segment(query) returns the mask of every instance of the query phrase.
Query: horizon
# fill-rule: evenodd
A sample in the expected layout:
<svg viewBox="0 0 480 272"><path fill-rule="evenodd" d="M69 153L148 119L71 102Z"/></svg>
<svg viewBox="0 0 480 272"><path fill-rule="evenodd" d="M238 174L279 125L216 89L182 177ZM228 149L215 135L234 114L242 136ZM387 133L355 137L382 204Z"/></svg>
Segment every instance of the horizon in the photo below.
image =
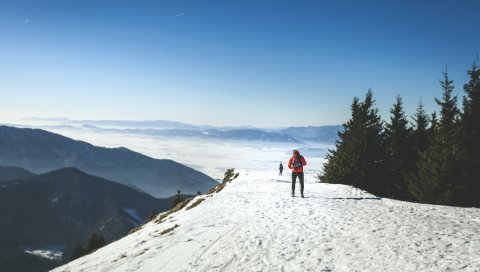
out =
<svg viewBox="0 0 480 272"><path fill-rule="evenodd" d="M246 124L234 125L216 125L205 123L198 123L200 124L190 123L179 120L148 119L91 119L79 120L66 117L57 116L55 117L30 117L8 120L5 122L0 122L0 125L23 126L40 127L50 125L69 125L86 123L91 122L136 122L140 123L159 122L168 122L199 127L214 128L231 128L236 129L240 128L265 129L276 129L302 127L327 127L342 126L343 123L339 124L316 124L293 126L295 125L275 126L255 126ZM138 127L142 127L139 123Z"/></svg>
<svg viewBox="0 0 480 272"><path fill-rule="evenodd" d="M433 98L442 96L439 81L448 64L449 77L454 81L456 96L463 97L463 84L467 82L467 73L479 53L480 38L476 34L476 11L480 6L480 2L428 1L359 1L348 0L331 2L323 1L280 2L274 1L231 1L225 4L212 1L146 1L139 4L133 1L100 2L94 1L37 1L26 0L0 2L0 30L4 33L0 47L0 89L2 93L0 123L30 117L66 116L78 120L174 120L195 125L272 127L338 125L347 121L350 115L350 106L354 97L362 98L370 88L383 119L388 121L390 108L398 94L403 98L405 114L411 117L421 99L428 113L438 110Z"/></svg>

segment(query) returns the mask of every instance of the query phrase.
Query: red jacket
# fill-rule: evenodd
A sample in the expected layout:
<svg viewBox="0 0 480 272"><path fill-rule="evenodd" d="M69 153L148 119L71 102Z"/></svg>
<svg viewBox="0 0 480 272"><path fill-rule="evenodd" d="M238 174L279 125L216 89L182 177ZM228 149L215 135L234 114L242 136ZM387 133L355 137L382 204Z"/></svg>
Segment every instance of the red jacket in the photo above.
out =
<svg viewBox="0 0 480 272"><path fill-rule="evenodd" d="M296 151L293 156L289 159L288 163L288 167L293 170L291 171L294 172L303 172L303 166L307 165L306 164L306 162L303 156L302 157L298 151ZM299 158L302 164L302 167L295 169L294 170L292 163L293 165L294 158L295 156L299 156Z"/></svg>

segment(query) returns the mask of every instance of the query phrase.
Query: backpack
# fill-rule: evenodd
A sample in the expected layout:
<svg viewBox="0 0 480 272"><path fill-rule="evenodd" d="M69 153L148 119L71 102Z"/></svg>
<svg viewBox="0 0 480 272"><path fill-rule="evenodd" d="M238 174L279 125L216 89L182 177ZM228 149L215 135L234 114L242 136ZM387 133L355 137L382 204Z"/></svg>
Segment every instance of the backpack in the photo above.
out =
<svg viewBox="0 0 480 272"><path fill-rule="evenodd" d="M298 156L294 156L294 158L292 162L292 165L294 169L298 169L302 167L303 165L301 160L301 156L299 154Z"/></svg>

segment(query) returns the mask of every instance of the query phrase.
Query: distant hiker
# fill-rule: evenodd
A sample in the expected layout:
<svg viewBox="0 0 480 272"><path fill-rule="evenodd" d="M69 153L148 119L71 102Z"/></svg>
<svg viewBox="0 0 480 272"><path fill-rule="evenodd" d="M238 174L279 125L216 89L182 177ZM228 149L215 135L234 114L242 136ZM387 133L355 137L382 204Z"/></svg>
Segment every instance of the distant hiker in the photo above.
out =
<svg viewBox="0 0 480 272"><path fill-rule="evenodd" d="M303 168L306 164L306 162L303 156L301 156L299 151L297 150L293 150L293 154L291 158L289 159L288 166L292 171L292 191L291 196L294 197L295 193L295 187L296 179L298 176L301 188L301 195L302 199L304 196L303 191L304 193L304 175Z"/></svg>
<svg viewBox="0 0 480 272"><path fill-rule="evenodd" d="M282 164L280 161L279 170L279 175L282 176L283 169L284 169Z"/></svg>

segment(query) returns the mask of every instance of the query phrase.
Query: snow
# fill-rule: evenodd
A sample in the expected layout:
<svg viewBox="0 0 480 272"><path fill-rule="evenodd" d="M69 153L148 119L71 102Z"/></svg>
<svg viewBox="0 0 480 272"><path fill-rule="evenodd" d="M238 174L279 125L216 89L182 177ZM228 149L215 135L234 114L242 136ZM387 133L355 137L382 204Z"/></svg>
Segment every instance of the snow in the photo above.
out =
<svg viewBox="0 0 480 272"><path fill-rule="evenodd" d="M32 249L28 250L25 250L25 253L31 254L40 257L48 259L57 261L61 260L63 252L63 251L58 250L42 249Z"/></svg>
<svg viewBox="0 0 480 272"><path fill-rule="evenodd" d="M416 204L377 197L349 186L315 183L314 172L306 172L305 198L290 197L290 173L279 177L277 172L240 170L240 176L217 194L197 196L190 204L201 198L206 200L192 209L183 209L167 217L163 223L150 222L140 230L88 255L56 269L53 271L479 271L480 264L480 209ZM170 232L161 234L172 227Z"/></svg>
<svg viewBox="0 0 480 272"><path fill-rule="evenodd" d="M59 196L54 198L53 200L52 198L52 203L56 204L60 199L62 196L63 198L63 194Z"/></svg>

